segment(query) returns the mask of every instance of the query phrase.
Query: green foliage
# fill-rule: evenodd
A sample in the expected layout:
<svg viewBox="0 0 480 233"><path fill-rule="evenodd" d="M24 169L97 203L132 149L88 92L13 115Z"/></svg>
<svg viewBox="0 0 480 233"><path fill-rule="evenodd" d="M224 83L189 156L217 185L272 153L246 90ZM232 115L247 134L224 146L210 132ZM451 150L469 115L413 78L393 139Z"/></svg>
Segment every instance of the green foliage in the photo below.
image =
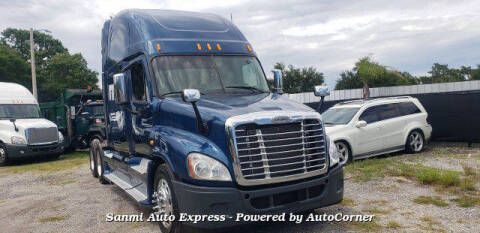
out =
<svg viewBox="0 0 480 233"><path fill-rule="evenodd" d="M287 67L282 63L276 63L274 68L281 70L283 77L283 88L284 92L292 94L293 93L312 92L315 85L322 85L324 82L324 78L323 73L319 72L313 67L308 67L298 68L291 65Z"/></svg>
<svg viewBox="0 0 480 233"><path fill-rule="evenodd" d="M45 67L40 71L41 83L40 88L42 91L42 101L51 101L56 98L47 98L51 96L57 97L65 88L73 88L86 89L90 85L95 86L98 80L97 77L98 73L89 69L88 69L86 61L81 54L75 54L71 55L68 53L62 53L54 56L45 63Z"/></svg>
<svg viewBox="0 0 480 233"><path fill-rule="evenodd" d="M54 38L50 35L38 31L34 31L35 51L35 62L37 66L37 84L40 102L51 101L57 99L65 88L80 88L85 89L90 85L95 86L98 81L97 77L98 73L88 68L87 63L81 54L75 54L71 55L63 45L60 40ZM1 33L0 40L0 76L2 81L9 81L19 83L27 87L31 87L30 52L30 46L29 41L30 37L29 30L7 28Z"/></svg>
<svg viewBox="0 0 480 233"><path fill-rule="evenodd" d="M448 68L448 64L444 64L434 63L432 67L431 71L427 72L431 75L429 76L423 76L419 78L420 80L423 84L432 83L454 82L467 80L471 75L472 71L470 67L465 67L463 66L459 69L452 68Z"/></svg>
<svg viewBox="0 0 480 233"><path fill-rule="evenodd" d="M480 63L478 66L477 64L477 69L472 70L471 77L472 80L480 80Z"/></svg>
<svg viewBox="0 0 480 233"><path fill-rule="evenodd" d="M54 39L52 36L38 31L34 31L33 33L35 45L35 54L36 62L37 66L41 67L47 59L48 59L59 53L64 53L68 51L58 39ZM1 37L0 42L7 45L18 52L22 56L25 61L30 61L30 45L29 41L30 37L30 31L21 29L7 28L1 33Z"/></svg>
<svg viewBox="0 0 480 233"><path fill-rule="evenodd" d="M14 50L5 45L0 44L0 80L4 82L10 82L19 83L27 87L29 84L27 75L29 71L29 67L25 60Z"/></svg>
<svg viewBox="0 0 480 233"><path fill-rule="evenodd" d="M335 88L336 90L351 89L362 88L366 84L368 84L368 87L382 87L389 86L408 85L417 84L417 79L413 76L407 72L400 72L386 67L374 61L369 57L363 57L356 63L354 68L350 71L345 71L340 74L341 78L337 82Z"/></svg>

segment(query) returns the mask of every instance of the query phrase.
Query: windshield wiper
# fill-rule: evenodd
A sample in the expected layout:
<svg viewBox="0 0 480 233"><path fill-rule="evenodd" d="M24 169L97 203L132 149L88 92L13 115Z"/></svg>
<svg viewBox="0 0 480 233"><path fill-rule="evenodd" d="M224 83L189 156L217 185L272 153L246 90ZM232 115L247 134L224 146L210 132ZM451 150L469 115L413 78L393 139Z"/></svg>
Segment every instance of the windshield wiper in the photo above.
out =
<svg viewBox="0 0 480 233"><path fill-rule="evenodd" d="M263 93L268 93L268 92L254 87L248 86L228 86L224 88L234 88L241 89L250 90L254 92Z"/></svg>
<svg viewBox="0 0 480 233"><path fill-rule="evenodd" d="M163 98L167 96L168 95L179 94L183 94L183 91L173 91L175 92L170 92L160 95L159 98ZM200 92L201 95L204 95L204 93Z"/></svg>

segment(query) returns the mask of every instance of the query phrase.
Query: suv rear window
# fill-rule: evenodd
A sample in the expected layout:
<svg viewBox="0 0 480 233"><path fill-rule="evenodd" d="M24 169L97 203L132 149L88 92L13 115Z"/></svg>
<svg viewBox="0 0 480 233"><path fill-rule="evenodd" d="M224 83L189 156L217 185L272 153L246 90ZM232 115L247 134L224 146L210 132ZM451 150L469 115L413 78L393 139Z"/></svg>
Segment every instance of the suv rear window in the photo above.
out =
<svg viewBox="0 0 480 233"><path fill-rule="evenodd" d="M421 111L414 103L410 102L401 102L403 103L398 103L398 106L402 115L408 115L412 114L421 113Z"/></svg>

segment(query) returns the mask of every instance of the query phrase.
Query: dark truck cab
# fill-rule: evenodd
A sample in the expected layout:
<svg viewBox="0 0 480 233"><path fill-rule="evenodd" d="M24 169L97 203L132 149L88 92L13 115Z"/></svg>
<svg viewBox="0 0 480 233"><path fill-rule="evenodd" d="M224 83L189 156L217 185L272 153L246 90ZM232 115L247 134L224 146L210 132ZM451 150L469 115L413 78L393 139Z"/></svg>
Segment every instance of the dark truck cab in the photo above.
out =
<svg viewBox="0 0 480 233"><path fill-rule="evenodd" d="M96 139L102 141L105 137L105 124L103 107L102 92L90 89L65 89L57 100L58 101L42 103L40 105L41 112L44 117L57 124L59 131L61 131L65 138L64 146L69 149L83 149L88 148L92 141Z"/></svg>
<svg viewBox="0 0 480 233"><path fill-rule="evenodd" d="M269 90L264 72L252 47L239 30L229 21L215 15L177 11L151 10L123 10L104 24L102 39L103 71L102 77L107 137L106 143L91 144L91 169L94 176L99 178L101 183L114 183L124 190L142 205L152 206L155 213L177 216L181 213L192 215L225 215L225 221L178 222L162 221L158 224L163 232L179 232L184 223L203 228L216 228L243 223L234 221L237 213L252 214L263 214L304 211L339 203L343 197L343 168L338 165L338 155L325 134L320 114L306 106L290 100L282 93L280 72L275 72L274 93Z"/></svg>

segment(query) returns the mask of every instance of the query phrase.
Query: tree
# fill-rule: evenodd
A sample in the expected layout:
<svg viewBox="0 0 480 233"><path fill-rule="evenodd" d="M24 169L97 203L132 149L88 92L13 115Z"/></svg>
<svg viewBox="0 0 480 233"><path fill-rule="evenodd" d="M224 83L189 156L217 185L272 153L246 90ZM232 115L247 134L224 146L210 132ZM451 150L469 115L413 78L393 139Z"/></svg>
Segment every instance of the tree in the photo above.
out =
<svg viewBox="0 0 480 233"><path fill-rule="evenodd" d="M337 81L335 88L336 90L353 89L362 88L363 86L363 84L359 77L355 72L347 70L348 71L344 71L340 74L341 78L338 80Z"/></svg>
<svg viewBox="0 0 480 233"><path fill-rule="evenodd" d="M0 45L0 81L5 82L10 82L19 83L25 86L29 86L30 84L28 78L28 74L29 70L28 65L24 59L14 50L5 45Z"/></svg>
<svg viewBox="0 0 480 233"><path fill-rule="evenodd" d="M98 79L97 77L98 73L89 69L86 61L81 54L75 54L71 55L63 45L60 40L54 38L50 35L38 31L34 31L35 49L35 59L37 67L37 83L39 90L39 98L40 102L47 101L52 101L58 98L64 88L87 88L88 85L96 86ZM9 57L12 61L8 64L3 62L0 65L5 64L6 70L12 70L19 74L16 76L8 75L12 81L30 87L30 67L28 63L30 60L30 47L28 42L29 38L29 31L27 30L8 28L1 33L0 42L3 46L9 48L10 54L14 51L18 59L11 59L12 55ZM14 60L17 64L12 64ZM5 54L2 52L1 57ZM15 77L14 81L11 77ZM23 63L18 60L21 59Z"/></svg>
<svg viewBox="0 0 480 233"><path fill-rule="evenodd" d="M471 75L471 79L474 80L480 80L480 64L478 64L477 67L477 69L473 69Z"/></svg>
<svg viewBox="0 0 480 233"><path fill-rule="evenodd" d="M63 45L60 40L54 38L50 35L38 31L34 31L33 33L35 45L35 55L36 65L40 68L42 67L46 60L57 54L62 53L69 52ZM23 58L26 62L30 60L30 46L29 42L30 36L30 31L22 29L6 28L1 34L0 42L7 45L11 48L16 50Z"/></svg>
<svg viewBox="0 0 480 233"><path fill-rule="evenodd" d="M364 57L355 63L355 67L350 71L345 71L340 74L341 78L337 82L335 89L339 90L346 89L364 88L364 98L369 98L369 88L372 87L399 86L397 85L410 85L418 83L418 80L413 76L407 72L402 72L388 68L374 61L369 57Z"/></svg>
<svg viewBox="0 0 480 233"><path fill-rule="evenodd" d="M461 81L465 81L466 77L470 76L471 71L471 67L463 67L460 69L453 69L455 68L450 69L447 64L444 64L434 63L431 69L431 71L427 72L431 75L429 76L424 76L420 77L421 82L425 84L430 83L456 82Z"/></svg>
<svg viewBox="0 0 480 233"><path fill-rule="evenodd" d="M324 82L324 78L323 73L319 72L313 67L308 67L298 68L290 64L287 68L283 63L276 63L274 67L275 69L279 69L282 73L283 79L283 88L285 93L291 93L312 92L315 85L322 85Z"/></svg>
<svg viewBox="0 0 480 233"><path fill-rule="evenodd" d="M57 54L46 61L44 69L41 70L40 77L42 79L39 86L42 91L41 101L51 101L56 99L61 93L63 89L70 88L86 89L89 86L97 87L98 78L97 77L98 73L89 69L86 61L81 54L75 54L71 55L67 52L65 53Z"/></svg>

